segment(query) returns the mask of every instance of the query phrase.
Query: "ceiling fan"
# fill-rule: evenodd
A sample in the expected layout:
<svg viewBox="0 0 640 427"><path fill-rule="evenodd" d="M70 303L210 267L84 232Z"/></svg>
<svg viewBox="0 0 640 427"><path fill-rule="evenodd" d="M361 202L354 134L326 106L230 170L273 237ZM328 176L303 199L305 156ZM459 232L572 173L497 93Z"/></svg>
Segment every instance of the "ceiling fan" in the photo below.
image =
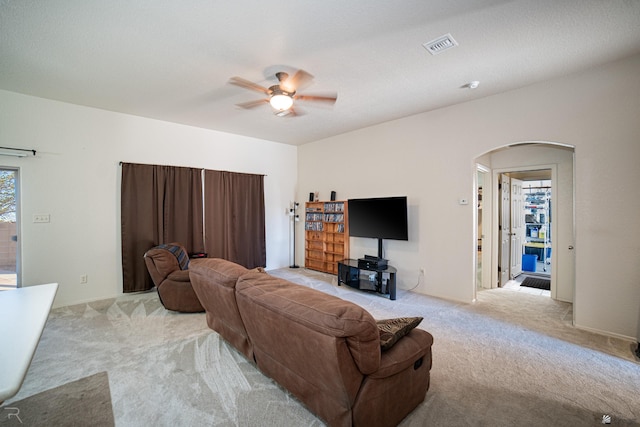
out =
<svg viewBox="0 0 640 427"><path fill-rule="evenodd" d="M312 75L303 70L298 70L291 77L285 72L277 72L275 75L278 80L278 84L271 86L267 88L240 77L232 77L229 81L229 83L240 87L256 91L264 94L268 97L262 99L236 104L240 107L248 109L256 107L266 103L271 105L276 116L291 116L300 115L300 112L295 110L293 106L294 101L305 101L329 103L332 104L336 102L337 98L337 94L317 95L308 95L298 94L297 91L311 84L313 77Z"/></svg>

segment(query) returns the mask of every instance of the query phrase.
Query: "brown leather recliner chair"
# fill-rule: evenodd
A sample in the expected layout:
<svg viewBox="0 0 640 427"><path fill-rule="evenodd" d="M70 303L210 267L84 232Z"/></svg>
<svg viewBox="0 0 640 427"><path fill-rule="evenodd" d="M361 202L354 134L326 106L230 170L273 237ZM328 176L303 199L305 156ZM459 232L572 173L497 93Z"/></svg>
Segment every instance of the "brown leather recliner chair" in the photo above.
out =
<svg viewBox="0 0 640 427"><path fill-rule="evenodd" d="M170 243L157 246L148 250L144 256L145 262L151 277L156 287L161 302L166 309L181 312L203 312L204 310L190 282L188 266L190 262L188 254L184 247L178 243Z"/></svg>

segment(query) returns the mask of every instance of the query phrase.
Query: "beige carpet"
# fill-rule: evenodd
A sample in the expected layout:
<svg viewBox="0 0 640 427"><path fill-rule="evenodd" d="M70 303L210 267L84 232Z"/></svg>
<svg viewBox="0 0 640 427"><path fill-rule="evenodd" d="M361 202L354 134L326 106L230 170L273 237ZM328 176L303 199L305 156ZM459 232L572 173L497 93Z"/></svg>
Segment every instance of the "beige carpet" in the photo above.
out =
<svg viewBox="0 0 640 427"><path fill-rule="evenodd" d="M435 335L431 387L424 402L402 422L401 426L602 426L602 415L612 416L611 425L640 425L640 367L631 350L632 343L577 330L570 325L571 305L554 301L546 297L500 289L481 292L475 304L458 304L400 290L397 301L335 285L334 277L302 269L281 269L271 273L360 304L378 318L421 316L425 318L419 326ZM154 293L147 293L53 310L22 389L13 401L18 401L41 392L103 371L107 371L116 426L319 426L324 424L297 401L258 371L207 327L203 314L176 314L163 309Z"/></svg>

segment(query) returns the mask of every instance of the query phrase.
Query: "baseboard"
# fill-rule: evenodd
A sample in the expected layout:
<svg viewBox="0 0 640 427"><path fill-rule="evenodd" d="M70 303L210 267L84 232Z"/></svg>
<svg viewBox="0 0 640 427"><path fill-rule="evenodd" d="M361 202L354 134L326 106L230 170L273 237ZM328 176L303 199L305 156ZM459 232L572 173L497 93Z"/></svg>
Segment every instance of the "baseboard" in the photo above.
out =
<svg viewBox="0 0 640 427"><path fill-rule="evenodd" d="M148 293L153 292L157 292L155 286L149 290L128 293L120 292L112 295L102 296L76 301L69 303L53 304L52 309L67 307L78 305L82 305L99 301L116 298L127 295L136 295Z"/></svg>
<svg viewBox="0 0 640 427"><path fill-rule="evenodd" d="M577 329L598 334L601 335L619 339L632 342L637 342L637 338L635 337L604 331L598 329L587 327L581 326L574 323L574 327Z"/></svg>

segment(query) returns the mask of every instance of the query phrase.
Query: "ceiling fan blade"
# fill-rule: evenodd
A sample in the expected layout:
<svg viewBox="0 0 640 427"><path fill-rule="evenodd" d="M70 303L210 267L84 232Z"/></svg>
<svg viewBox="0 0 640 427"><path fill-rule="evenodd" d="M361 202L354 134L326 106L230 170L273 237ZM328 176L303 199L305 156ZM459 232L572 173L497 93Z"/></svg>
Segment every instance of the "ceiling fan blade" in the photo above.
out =
<svg viewBox="0 0 640 427"><path fill-rule="evenodd" d="M303 70L298 70L294 75L289 77L280 83L280 87L284 90L290 92L294 92L304 88L310 85L313 79L313 76L307 72Z"/></svg>
<svg viewBox="0 0 640 427"><path fill-rule="evenodd" d="M295 115L298 116L305 116L307 114L306 111L302 110L299 108L298 107L295 111Z"/></svg>
<svg viewBox="0 0 640 427"><path fill-rule="evenodd" d="M252 90L266 94L269 94L269 90L266 88L243 78L239 77L232 77L229 81L229 83L240 87Z"/></svg>
<svg viewBox="0 0 640 427"><path fill-rule="evenodd" d="M337 98L337 94L328 94L326 95L298 95L294 96L294 100L306 101L319 102L330 103L332 104L336 102Z"/></svg>
<svg viewBox="0 0 640 427"><path fill-rule="evenodd" d="M293 117L306 115L304 114L306 113L302 110L298 108L291 107L289 110L291 112L286 116L289 117Z"/></svg>
<svg viewBox="0 0 640 427"><path fill-rule="evenodd" d="M266 103L270 103L268 99L261 99L259 100L249 101L244 103L236 104L238 106L242 108L248 109L256 107Z"/></svg>

